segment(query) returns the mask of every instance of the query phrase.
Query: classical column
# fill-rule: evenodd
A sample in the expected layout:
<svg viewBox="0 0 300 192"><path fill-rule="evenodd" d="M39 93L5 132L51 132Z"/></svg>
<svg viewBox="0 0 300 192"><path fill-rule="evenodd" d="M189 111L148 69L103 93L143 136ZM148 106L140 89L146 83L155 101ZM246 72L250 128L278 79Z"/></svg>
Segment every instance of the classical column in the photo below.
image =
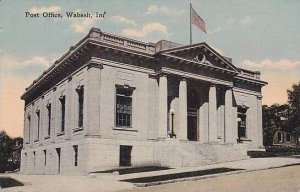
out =
<svg viewBox="0 0 300 192"><path fill-rule="evenodd" d="M71 137L74 127L75 127L74 122L74 112L75 110L73 106L76 100L75 99L73 91L74 93L75 91L73 85L72 76L69 76L67 82L68 82L66 85L65 104L65 139L69 140Z"/></svg>
<svg viewBox="0 0 300 192"><path fill-rule="evenodd" d="M29 142L28 132L29 122L29 118L30 118L26 109L25 107L24 114L24 122L23 126L24 126L23 132L24 138L24 142L23 142L24 144L22 145L26 146Z"/></svg>
<svg viewBox="0 0 300 192"><path fill-rule="evenodd" d="M225 129L224 133L225 143L234 143L236 138L233 134L233 114L232 105L233 107L232 92L232 88L227 88L225 92Z"/></svg>
<svg viewBox="0 0 300 192"><path fill-rule="evenodd" d="M178 120L179 124L177 133L176 133L178 138L182 140L187 140L187 80L184 78L182 78L179 84L179 111Z"/></svg>
<svg viewBox="0 0 300 192"><path fill-rule="evenodd" d="M202 143L208 143L208 106L208 89L207 89L202 86L201 86L202 88L200 92L200 104L198 121L199 129L199 142Z"/></svg>
<svg viewBox="0 0 300 192"><path fill-rule="evenodd" d="M159 78L159 120L158 137L161 138L166 138L167 136L167 123L168 109L167 102L168 98L167 91L167 77L165 74L161 74Z"/></svg>
<svg viewBox="0 0 300 192"><path fill-rule="evenodd" d="M211 85L209 89L209 131L209 142L215 142L219 141L217 139L217 106L216 89L216 85Z"/></svg>
<svg viewBox="0 0 300 192"><path fill-rule="evenodd" d="M263 147L263 134L262 125L263 127L262 122L262 96L258 96L257 99L257 143L258 147Z"/></svg>
<svg viewBox="0 0 300 192"><path fill-rule="evenodd" d="M101 69L104 67L100 64L92 63L90 63L87 68L88 72L87 81L87 91L86 89L87 95L86 93L87 101L87 120L86 135L89 136L99 136L100 134L100 106L101 76Z"/></svg>
<svg viewBox="0 0 300 192"><path fill-rule="evenodd" d="M51 117L50 122L51 120L50 127L50 139L52 143L55 142L55 138L57 137L56 124L57 126L56 122L58 118L53 114L56 114L57 104L58 96L57 87L54 87L53 89L51 101L49 103L51 106ZM48 120L47 123L49 123ZM46 114L48 115L48 113ZM46 117L48 118L48 116Z"/></svg>
<svg viewBox="0 0 300 192"><path fill-rule="evenodd" d="M28 137L29 145L32 145L33 143L34 137L34 133L33 135L34 131L34 124L35 126L34 122L35 124L34 119L34 103L32 103L30 109L30 122L28 132Z"/></svg>

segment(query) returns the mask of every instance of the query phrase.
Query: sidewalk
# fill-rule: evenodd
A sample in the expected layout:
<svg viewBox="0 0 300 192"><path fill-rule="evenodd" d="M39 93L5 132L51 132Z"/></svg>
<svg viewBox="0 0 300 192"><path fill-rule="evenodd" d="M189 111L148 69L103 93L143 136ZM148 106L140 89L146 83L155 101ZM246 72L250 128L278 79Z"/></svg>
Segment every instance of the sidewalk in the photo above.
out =
<svg viewBox="0 0 300 192"><path fill-rule="evenodd" d="M14 192L28 191L32 192L43 191L49 191L62 192L68 191L72 192L83 191L115 191L134 188L135 187L132 183L122 182L120 180L135 178L163 175L182 172L202 170L215 168L228 167L226 168L244 169L243 171L237 172L229 172L224 174L236 174L242 172L246 172L267 169L295 164L300 164L300 158L298 157L295 158L287 157L285 158L260 158L244 160L241 161L229 162L211 165L195 167L184 168L180 168L158 171L151 172L137 173L132 174L122 175L93 174L89 176L73 176L51 175L32 175L10 174L4 174L5 176L9 176L23 182L31 183L31 185L2 189L1 192L16 191ZM199 179L203 178L214 177L222 174L217 174L215 175L209 175L203 176ZM186 181L190 179L185 178ZM192 177L190 180L194 180Z"/></svg>

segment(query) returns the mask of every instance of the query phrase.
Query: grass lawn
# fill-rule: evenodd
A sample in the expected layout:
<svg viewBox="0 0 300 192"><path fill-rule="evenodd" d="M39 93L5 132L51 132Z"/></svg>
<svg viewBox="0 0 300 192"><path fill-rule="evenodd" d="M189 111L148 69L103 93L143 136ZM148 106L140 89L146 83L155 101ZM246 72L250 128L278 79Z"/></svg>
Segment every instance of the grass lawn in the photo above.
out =
<svg viewBox="0 0 300 192"><path fill-rule="evenodd" d="M118 171L120 175L127 174L135 173L146 172L157 171L170 169L172 169L167 167L153 166L144 166L142 167L138 167L122 168L114 169L103 171L91 172L94 173L112 173L116 171Z"/></svg>
<svg viewBox="0 0 300 192"><path fill-rule="evenodd" d="M132 183L147 183L154 182L171 180L176 179L192 177L198 176L209 175L215 174L228 172L232 171L243 170L241 169L222 168L214 168L216 169L198 170L200 171L185 172L172 174L156 176L131 179L121 180L124 181Z"/></svg>
<svg viewBox="0 0 300 192"><path fill-rule="evenodd" d="M5 188L19 186L23 186L25 185L20 182L11 178L7 177L0 177L0 186L1 188Z"/></svg>
<svg viewBox="0 0 300 192"><path fill-rule="evenodd" d="M300 155L300 151L248 151L248 156L250 156L252 158L260 158L277 157L286 157L294 155Z"/></svg>

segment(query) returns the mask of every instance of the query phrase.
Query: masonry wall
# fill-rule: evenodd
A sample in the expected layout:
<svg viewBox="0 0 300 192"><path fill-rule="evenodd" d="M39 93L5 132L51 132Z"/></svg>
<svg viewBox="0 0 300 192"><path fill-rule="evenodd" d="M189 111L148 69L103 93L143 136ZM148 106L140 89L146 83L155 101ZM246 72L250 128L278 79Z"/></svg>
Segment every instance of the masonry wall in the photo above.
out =
<svg viewBox="0 0 300 192"><path fill-rule="evenodd" d="M120 145L127 145L132 146L131 159L132 166L147 165L178 165L171 156L166 155L163 149L168 150L168 146L157 140L158 134L158 83L157 79L148 74L155 72L148 69L100 59L92 66L88 65L80 69L70 77L66 78L32 103L25 107L24 139L25 143L22 155L21 172L28 174L72 174L76 173L80 174L118 167L120 156ZM234 114L237 115L236 105L244 105L248 107L247 114L247 137L245 141L251 149L257 149L262 146L261 105L260 94L234 88L234 97L235 105ZM132 96L132 124L131 128L117 127L115 123L116 95L116 85L134 88ZM206 99L200 104L205 107L199 109L199 143L207 143L203 127L206 127L208 111ZM78 95L75 88L84 86L84 106L83 127L78 127ZM187 165L190 158L196 157L190 155L195 147L192 145L179 151L171 146L175 157L179 156L185 160ZM223 136L224 112L223 105L218 105L218 133L220 144L224 140ZM64 95L66 99L65 131L62 131L61 122L61 105L59 100ZM178 99L176 95L170 105L178 113ZM48 129L49 124L47 106L51 105L50 135ZM40 114L40 122L39 135L37 129L37 110ZM237 135L237 122L233 128L233 135ZM175 118L175 129L179 125L178 118ZM58 149L60 149L60 170L59 166ZM193 163L197 164L207 159L201 159ZM74 147L78 148L77 156ZM75 163L76 155L78 164ZM27 118L30 117L30 124ZM167 163L162 163L162 159ZM224 150L221 146L220 151Z"/></svg>
<svg viewBox="0 0 300 192"><path fill-rule="evenodd" d="M248 109L246 113L247 116L246 121L246 139L245 137L243 143L248 144L248 149L255 150L263 147L262 138L262 112L261 97L259 93L254 93L246 90L238 89L234 89L234 97L236 104L235 111L237 112L237 105L238 106L244 106L248 107ZM236 114L235 118L237 118L237 113Z"/></svg>
<svg viewBox="0 0 300 192"><path fill-rule="evenodd" d="M26 142L22 151L22 172L30 174L58 174L58 159L56 148L61 148L61 164L60 173L66 174L71 173L86 173L89 171L101 170L111 167L119 167L119 161L120 145L128 145L133 146L132 155L132 165L153 164L153 152L152 142L147 143L147 139L155 139L157 132L157 127L155 122L156 106L156 94L158 85L156 79L149 78L148 71L141 71L132 70L132 66L128 66L121 64L103 61L103 69L96 67L86 67L77 71L72 77L67 78L61 82L54 88L50 90L41 97L37 98L34 102L26 106L25 112L25 116L30 116L30 143L29 140L29 121L25 120L24 134ZM132 128L115 127L115 113L116 85L124 85L136 88L135 89L132 96L133 102ZM76 88L84 85L84 112L83 127L78 127L78 96ZM59 97L65 96L66 100L65 130L61 131L61 113ZM47 105L51 104L51 131L48 136L48 116ZM73 146L78 146L78 166L74 166L74 150ZM37 137L37 118L35 112L40 109L40 132ZM46 149L46 166L44 163L44 152ZM150 119L155 123L150 123L148 119Z"/></svg>
<svg viewBox="0 0 300 192"><path fill-rule="evenodd" d="M56 148L60 148L61 152L61 173L66 173L75 172L82 173L86 171L86 158L88 153L87 148L87 143L84 139L86 132L87 115L84 116L82 129L78 127L78 95L75 89L79 86L83 86L86 87L87 81L87 67L80 69L70 78L66 78L54 87L36 99L25 107L24 140L24 146L22 152L21 172L29 174L58 174L58 158ZM64 131L62 131L61 122L61 104L59 98L65 96L66 100L65 109L65 126ZM81 154L78 158L79 165L74 167L74 150L73 146L78 146L78 153ZM48 134L49 119L47 106L51 104L50 134ZM38 135L38 118L36 113L39 109L40 115L40 120L39 133ZM86 115L87 105L87 97L84 97L84 112ZM45 164L45 160L44 151L46 151L46 166ZM28 117L30 117L30 121L29 123Z"/></svg>

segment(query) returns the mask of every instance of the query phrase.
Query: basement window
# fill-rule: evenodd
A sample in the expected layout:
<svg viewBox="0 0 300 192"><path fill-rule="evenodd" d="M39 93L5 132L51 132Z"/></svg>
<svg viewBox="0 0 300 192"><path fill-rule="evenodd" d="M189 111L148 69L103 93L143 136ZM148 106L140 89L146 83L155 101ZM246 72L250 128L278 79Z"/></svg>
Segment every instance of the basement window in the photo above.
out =
<svg viewBox="0 0 300 192"><path fill-rule="evenodd" d="M122 166L131 166L131 156L132 146L120 145L120 154L119 165Z"/></svg>

